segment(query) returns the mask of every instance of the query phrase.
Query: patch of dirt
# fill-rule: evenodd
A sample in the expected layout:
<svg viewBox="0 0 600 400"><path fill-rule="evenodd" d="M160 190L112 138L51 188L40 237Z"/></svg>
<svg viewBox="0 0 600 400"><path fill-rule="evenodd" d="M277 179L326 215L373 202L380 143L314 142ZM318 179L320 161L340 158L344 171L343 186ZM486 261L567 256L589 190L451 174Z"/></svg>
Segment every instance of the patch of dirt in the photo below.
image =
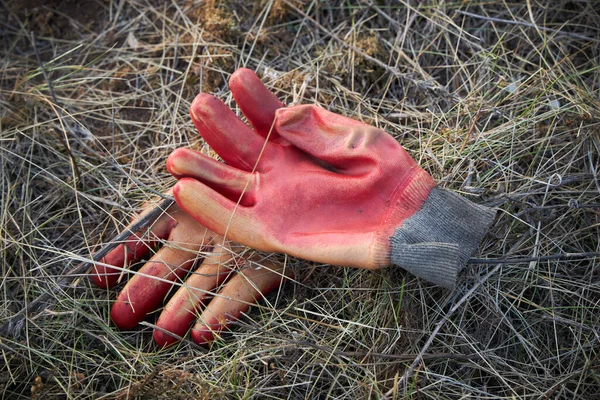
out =
<svg viewBox="0 0 600 400"><path fill-rule="evenodd" d="M105 24L106 6L103 2L94 0L25 0L23 1L8 1L7 9L37 35L44 35L63 39L75 38L83 31L98 31Z"/></svg>

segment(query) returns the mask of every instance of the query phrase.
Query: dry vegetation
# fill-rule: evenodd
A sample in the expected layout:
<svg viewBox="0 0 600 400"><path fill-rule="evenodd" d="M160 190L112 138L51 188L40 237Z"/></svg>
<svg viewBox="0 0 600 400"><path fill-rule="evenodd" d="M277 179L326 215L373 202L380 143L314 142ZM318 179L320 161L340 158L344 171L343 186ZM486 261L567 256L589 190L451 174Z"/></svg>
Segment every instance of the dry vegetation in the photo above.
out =
<svg viewBox="0 0 600 400"><path fill-rule="evenodd" d="M600 268L598 239L600 228L600 132L600 5L596 1L498 2L296 0L154 1L72 0L3 2L1 7L0 144L0 203L1 323L45 291L54 299L43 313L29 316L21 333L0 335L0 398L120 398L421 398L594 399L600 391ZM230 74L241 65L254 69L286 103L313 103L381 127L396 136L420 164L445 186L501 211L475 257L497 260L470 264L455 292L433 287L394 268L377 273L293 261L297 277L205 352L186 341L176 348L160 351L153 344L148 325L133 332L119 332L110 326L108 312L114 293L95 289L84 276L68 288L57 286L57 279L121 229L142 202L173 184L163 164L170 151L181 146L203 147L187 115L190 102L200 90L213 93L235 108L226 83ZM36 59L38 49L47 77Z"/></svg>

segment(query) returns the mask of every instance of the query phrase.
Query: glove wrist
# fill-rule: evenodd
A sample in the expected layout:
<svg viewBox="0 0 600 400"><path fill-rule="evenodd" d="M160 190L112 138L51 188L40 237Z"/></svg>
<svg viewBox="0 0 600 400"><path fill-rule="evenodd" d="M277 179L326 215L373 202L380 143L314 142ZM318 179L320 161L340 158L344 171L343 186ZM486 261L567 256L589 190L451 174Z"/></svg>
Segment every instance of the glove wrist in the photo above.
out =
<svg viewBox="0 0 600 400"><path fill-rule="evenodd" d="M421 208L398 227L390 238L390 262L429 282L451 289L455 287L458 274L464 267L490 226L495 216L495 210L472 202L457 194L443 188L435 187L431 191Z"/></svg>

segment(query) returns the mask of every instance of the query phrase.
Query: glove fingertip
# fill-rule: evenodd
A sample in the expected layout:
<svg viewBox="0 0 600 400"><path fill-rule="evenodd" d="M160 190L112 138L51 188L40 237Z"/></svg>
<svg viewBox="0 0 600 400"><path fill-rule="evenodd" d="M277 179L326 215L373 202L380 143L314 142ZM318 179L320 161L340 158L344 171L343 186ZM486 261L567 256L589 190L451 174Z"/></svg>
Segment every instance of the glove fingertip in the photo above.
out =
<svg viewBox="0 0 600 400"><path fill-rule="evenodd" d="M179 341L178 337L183 337L191 326L196 316L194 312L186 312L185 308L182 313L180 312L176 309L169 313L163 312L155 325L160 329L155 329L153 336L156 344L162 347L167 347Z"/></svg>
<svg viewBox="0 0 600 400"><path fill-rule="evenodd" d="M138 317L133 309L131 304L126 301L120 301L117 299L113 306L111 310L111 318L114 323L119 329L128 330L133 329L137 327L139 321L143 319Z"/></svg>
<svg viewBox="0 0 600 400"><path fill-rule="evenodd" d="M179 342L178 338L172 335L170 335L166 332L161 331L156 329L153 334L153 337L156 344L160 347L164 348L169 347Z"/></svg>
<svg viewBox="0 0 600 400"><path fill-rule="evenodd" d="M92 269L90 278L96 286L102 289L110 289L118 284L123 273L120 268L112 268L106 265L95 264ZM126 253L123 245L119 245L114 249L105 257L100 260L101 263L116 266L121 266L125 265L126 259Z"/></svg>
<svg viewBox="0 0 600 400"><path fill-rule="evenodd" d="M189 153L191 150L184 148L178 148L171 153L167 159L166 166L169 173L174 177L178 179L185 175L181 173L182 167L184 164L189 162Z"/></svg>
<svg viewBox="0 0 600 400"><path fill-rule="evenodd" d="M216 331L208 326L202 325L204 324L198 323L194 328L191 333L192 340L196 343L201 345L206 344L212 342L215 338L215 333L220 332L221 329L219 329ZM220 328L220 324L219 327Z"/></svg>
<svg viewBox="0 0 600 400"><path fill-rule="evenodd" d="M241 86L244 86L245 83L252 83L257 80L260 81L258 77L255 72L250 69L242 67L233 72L229 80L229 85L231 90L237 89Z"/></svg>
<svg viewBox="0 0 600 400"><path fill-rule="evenodd" d="M118 279L118 270L99 265L94 265L91 274L90 278L95 285L99 288L104 289L108 289L112 287L117 283Z"/></svg>
<svg viewBox="0 0 600 400"><path fill-rule="evenodd" d="M219 108L226 107L221 101L214 96L206 93L199 93L194 99L190 107L190 115L194 123L201 123L205 119L212 118L216 118L216 114Z"/></svg>

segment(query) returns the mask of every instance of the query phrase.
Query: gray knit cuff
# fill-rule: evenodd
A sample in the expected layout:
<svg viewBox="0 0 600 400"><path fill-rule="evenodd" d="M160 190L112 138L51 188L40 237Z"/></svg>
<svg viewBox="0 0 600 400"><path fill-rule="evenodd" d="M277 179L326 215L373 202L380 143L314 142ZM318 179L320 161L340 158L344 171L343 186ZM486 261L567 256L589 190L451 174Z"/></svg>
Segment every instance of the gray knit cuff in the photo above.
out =
<svg viewBox="0 0 600 400"><path fill-rule="evenodd" d="M455 287L458 274L476 249L493 221L496 211L490 208L476 204L457 194L442 188L433 188L422 208L412 216L403 222L390 239L391 245L391 263L405 269L411 273L431 283L450 289Z"/></svg>

